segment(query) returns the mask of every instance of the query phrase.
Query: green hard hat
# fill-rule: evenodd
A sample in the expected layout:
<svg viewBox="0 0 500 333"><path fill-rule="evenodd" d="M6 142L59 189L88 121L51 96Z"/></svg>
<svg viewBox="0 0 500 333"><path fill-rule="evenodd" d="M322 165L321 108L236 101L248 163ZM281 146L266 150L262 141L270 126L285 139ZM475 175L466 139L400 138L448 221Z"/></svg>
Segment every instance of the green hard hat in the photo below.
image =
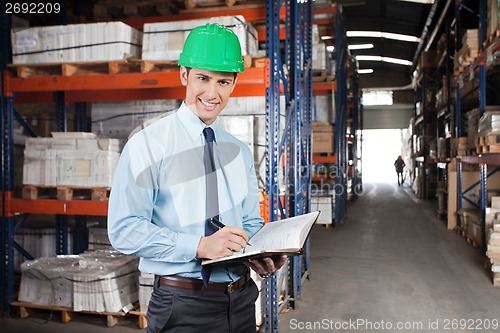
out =
<svg viewBox="0 0 500 333"><path fill-rule="evenodd" d="M216 24L208 24L194 28L188 36L185 42L183 50L178 61L178 65L188 67L220 72L244 72L244 64L242 59L241 48L238 38L234 32L226 27L215 23Z"/></svg>

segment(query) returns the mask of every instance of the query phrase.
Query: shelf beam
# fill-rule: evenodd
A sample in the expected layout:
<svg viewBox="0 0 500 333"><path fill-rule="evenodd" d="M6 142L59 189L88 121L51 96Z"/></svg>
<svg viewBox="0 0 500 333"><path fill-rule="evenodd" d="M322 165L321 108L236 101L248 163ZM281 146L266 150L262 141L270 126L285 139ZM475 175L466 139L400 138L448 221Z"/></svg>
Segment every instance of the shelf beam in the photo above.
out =
<svg viewBox="0 0 500 333"><path fill-rule="evenodd" d="M11 214L20 213L45 214L72 215L101 216L107 216L108 205L107 201L75 200L57 200L53 199L35 200L28 200L16 198L12 198L10 201L10 208Z"/></svg>
<svg viewBox="0 0 500 333"><path fill-rule="evenodd" d="M163 72L143 73L131 73L100 75L62 76L45 76L26 78L20 78L8 77L7 91L15 92L33 92L76 91L85 90L90 91L119 90L142 89L175 88L181 87L178 71L167 71ZM266 67L260 68L247 68L244 73L240 73L238 77L238 86L253 85L260 85L265 86L269 82L265 79L266 75Z"/></svg>

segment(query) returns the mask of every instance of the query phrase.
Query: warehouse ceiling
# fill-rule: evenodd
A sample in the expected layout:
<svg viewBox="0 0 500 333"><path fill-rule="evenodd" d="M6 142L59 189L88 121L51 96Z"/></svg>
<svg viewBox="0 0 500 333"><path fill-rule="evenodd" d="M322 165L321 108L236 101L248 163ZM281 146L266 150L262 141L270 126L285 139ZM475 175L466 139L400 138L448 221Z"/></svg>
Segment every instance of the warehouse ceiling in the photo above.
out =
<svg viewBox="0 0 500 333"><path fill-rule="evenodd" d="M437 0L433 1L419 0L337 0L342 9L346 31L363 31L392 33L418 37L420 42L401 41L388 38L372 37L348 37L348 45L365 44L374 44L372 49L351 50L351 54L357 56L368 56L387 57L409 61L412 65L404 65L378 61L359 61L359 69L373 69L373 74L362 74L360 80L361 87L368 88L391 87L403 87L410 84L412 74L418 62L420 52L426 49L434 49L437 42L445 30L445 24L454 25L453 15L455 10L455 0ZM477 25L478 0L462 0L462 27L469 25ZM447 15L442 15L445 10Z"/></svg>

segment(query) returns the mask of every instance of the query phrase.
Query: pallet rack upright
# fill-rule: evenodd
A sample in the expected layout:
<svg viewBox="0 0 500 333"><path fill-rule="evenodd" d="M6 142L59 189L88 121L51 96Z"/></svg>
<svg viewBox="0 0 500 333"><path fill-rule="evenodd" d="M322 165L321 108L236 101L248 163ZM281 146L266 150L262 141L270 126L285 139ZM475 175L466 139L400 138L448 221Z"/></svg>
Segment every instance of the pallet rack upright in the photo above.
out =
<svg viewBox="0 0 500 333"><path fill-rule="evenodd" d="M344 221L347 209L347 194L348 190L347 175L348 160L347 149L347 126L348 108L347 69L349 65L349 57L347 43L347 37L341 9L337 2L335 17L335 78L336 82L335 87L335 132L334 136L335 150L337 155L335 185L335 226L341 225Z"/></svg>

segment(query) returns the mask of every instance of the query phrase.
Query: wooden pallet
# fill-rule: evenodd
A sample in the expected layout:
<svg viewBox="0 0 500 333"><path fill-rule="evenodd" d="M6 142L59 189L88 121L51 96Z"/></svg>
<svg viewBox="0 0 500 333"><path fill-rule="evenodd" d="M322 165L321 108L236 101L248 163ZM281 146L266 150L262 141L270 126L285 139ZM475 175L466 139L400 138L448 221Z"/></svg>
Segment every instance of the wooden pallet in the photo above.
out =
<svg viewBox="0 0 500 333"><path fill-rule="evenodd" d="M23 186L22 195L23 199L31 200L44 199L73 200L82 200L107 201L109 197L110 189L108 186L103 188L97 187L88 188L84 187L65 187L61 186L55 187L27 185Z"/></svg>
<svg viewBox="0 0 500 333"><path fill-rule="evenodd" d="M153 61L138 59L128 59L126 60L96 62L74 63L40 64L10 64L9 66L16 69L17 77L21 78L25 78L45 76L63 76L94 75L107 75L112 74L135 73L165 72L170 71L178 71L179 67L177 61ZM253 67L265 67L267 57L257 57L245 56L244 60L246 68Z"/></svg>
<svg viewBox="0 0 500 333"><path fill-rule="evenodd" d="M328 75L328 74L327 70L313 70L312 73L312 81L315 82L329 82L334 81L335 76L333 75Z"/></svg>
<svg viewBox="0 0 500 333"><path fill-rule="evenodd" d="M92 8L94 19L98 21L107 20L115 20L118 18L129 18L155 16L166 16L178 14L180 8L176 1L150 0L143 0L139 1L133 0L123 0L119 1L113 0L102 0L98 3L94 4Z"/></svg>
<svg viewBox="0 0 500 333"><path fill-rule="evenodd" d="M40 64L11 64L10 67L16 68L17 77L22 78L26 78L44 76L54 76L52 75L63 76L92 75L101 75L127 73L136 72L140 72L141 68L140 62L136 60L118 60L116 61L91 62Z"/></svg>
<svg viewBox="0 0 500 333"><path fill-rule="evenodd" d="M128 313L135 316L138 316L138 327L142 329L147 328L148 322L146 313L140 312L138 308L137 308L133 310Z"/></svg>
<svg viewBox="0 0 500 333"><path fill-rule="evenodd" d="M107 324L108 328L114 326L122 319L128 314L124 312L104 312L82 311L75 311L71 308L38 304L27 302L16 301L11 303L12 306L19 308L19 313L21 318L25 318L29 317L38 311L43 310L56 311L61 313L61 321L65 323L69 322L75 319L80 314L89 314L106 316Z"/></svg>
<svg viewBox="0 0 500 333"><path fill-rule="evenodd" d="M195 8L200 8L215 7L213 6L220 7L232 7L236 5L248 5L261 4L265 4L265 0L184 0L184 5L187 10L191 10Z"/></svg>

